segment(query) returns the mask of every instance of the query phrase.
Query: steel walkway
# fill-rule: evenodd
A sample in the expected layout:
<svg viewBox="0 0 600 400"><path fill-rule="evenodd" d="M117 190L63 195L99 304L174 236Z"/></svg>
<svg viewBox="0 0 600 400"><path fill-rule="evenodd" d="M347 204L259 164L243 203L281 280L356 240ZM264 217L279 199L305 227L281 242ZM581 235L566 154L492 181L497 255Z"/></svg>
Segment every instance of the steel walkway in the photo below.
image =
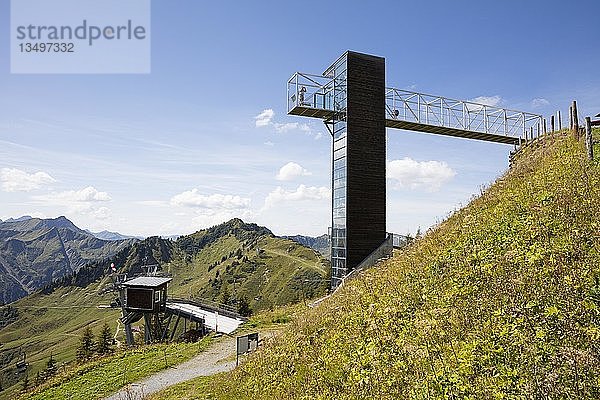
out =
<svg viewBox="0 0 600 400"><path fill-rule="evenodd" d="M207 307L199 304L192 304L189 302L167 301L166 306L166 311L174 315L183 317L192 321L202 323L208 328L219 333L230 334L242 324L245 320L244 318L235 316L231 313L224 312L220 312L211 307Z"/></svg>
<svg viewBox="0 0 600 400"><path fill-rule="evenodd" d="M521 111L517 111L469 101L459 100L399 89L386 87L386 127L414 131L507 144L518 145L542 135L544 129L543 116ZM340 119L345 118L345 112L335 111L345 109L335 102L334 87L337 92L345 90L345 82L325 76L297 72L287 82L287 104L288 114L322 119L327 123L337 114Z"/></svg>

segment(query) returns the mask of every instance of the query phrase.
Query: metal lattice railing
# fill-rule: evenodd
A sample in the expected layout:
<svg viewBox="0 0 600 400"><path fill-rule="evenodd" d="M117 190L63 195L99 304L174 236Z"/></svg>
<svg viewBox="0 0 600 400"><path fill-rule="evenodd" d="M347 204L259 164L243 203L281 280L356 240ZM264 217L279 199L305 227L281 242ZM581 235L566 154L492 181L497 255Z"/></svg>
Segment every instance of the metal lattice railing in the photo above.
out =
<svg viewBox="0 0 600 400"><path fill-rule="evenodd" d="M297 72L288 80L287 89L287 109L289 113L294 107L303 107L334 111L334 106L333 101L334 79L318 75L308 74Z"/></svg>
<svg viewBox="0 0 600 400"><path fill-rule="evenodd" d="M393 121L399 121L494 135L513 137L525 140L532 139L541 135L543 128L543 116L530 113L512 110L474 102L453 99L393 88L386 88L386 119L394 126ZM335 107L334 100L334 78L297 72L287 82L287 108L289 114L296 108L330 111L340 111L340 107Z"/></svg>
<svg viewBox="0 0 600 400"><path fill-rule="evenodd" d="M526 140L540 135L542 128L542 116L520 111L516 111L468 101L458 100L392 88L386 88L386 118L390 119L462 130L506 136L519 137Z"/></svg>

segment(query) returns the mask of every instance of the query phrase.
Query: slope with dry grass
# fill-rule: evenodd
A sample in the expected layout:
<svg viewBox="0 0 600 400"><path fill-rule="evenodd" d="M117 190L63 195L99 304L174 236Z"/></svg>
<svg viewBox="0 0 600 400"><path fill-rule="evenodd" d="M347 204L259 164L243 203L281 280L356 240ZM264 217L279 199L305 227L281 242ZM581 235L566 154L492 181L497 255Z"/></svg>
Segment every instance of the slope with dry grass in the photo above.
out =
<svg viewBox="0 0 600 400"><path fill-rule="evenodd" d="M253 399L346 399L367 398L390 399L451 399L600 398L600 165L586 160L582 144L562 135L527 148L511 170L484 193L407 249L383 264L362 274L317 308L296 316L289 329L232 373L199 383L198 390L189 384L179 398Z"/></svg>

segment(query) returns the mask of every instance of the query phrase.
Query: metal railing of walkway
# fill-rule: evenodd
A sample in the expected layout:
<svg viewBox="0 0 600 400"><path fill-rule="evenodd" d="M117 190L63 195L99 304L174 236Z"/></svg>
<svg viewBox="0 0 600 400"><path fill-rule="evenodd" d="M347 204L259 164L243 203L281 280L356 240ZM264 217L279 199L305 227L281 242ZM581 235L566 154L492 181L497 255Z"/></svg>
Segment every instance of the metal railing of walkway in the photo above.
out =
<svg viewBox="0 0 600 400"><path fill-rule="evenodd" d="M461 100L389 87L385 94L386 127L459 137L474 139L492 142L517 145L542 135L543 129L543 117L540 115L498 107L473 101ZM334 93L345 90L344 83L338 83L332 77L296 72L287 82L287 104L288 114L319 118L327 121L340 114L339 118L343 118L344 110L334 103L335 99Z"/></svg>
<svg viewBox="0 0 600 400"><path fill-rule="evenodd" d="M242 324L246 319L238 314L225 309L221 309L208 305L184 299L175 299L169 298L166 304L166 311L174 315L181 316L192 321L202 322L208 328L218 333L230 334Z"/></svg>

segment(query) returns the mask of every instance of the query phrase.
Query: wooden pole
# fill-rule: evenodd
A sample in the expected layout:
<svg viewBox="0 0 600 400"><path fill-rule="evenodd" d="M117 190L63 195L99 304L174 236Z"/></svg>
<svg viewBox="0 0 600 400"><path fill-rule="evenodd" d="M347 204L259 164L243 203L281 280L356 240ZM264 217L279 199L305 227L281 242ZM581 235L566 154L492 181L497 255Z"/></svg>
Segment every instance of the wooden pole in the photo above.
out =
<svg viewBox="0 0 600 400"><path fill-rule="evenodd" d="M555 117L556 116L552 115L550 121L551 128L551 132L554 132L555 130Z"/></svg>
<svg viewBox="0 0 600 400"><path fill-rule="evenodd" d="M585 135L587 151L588 158L589 160L593 160L594 156L593 155L593 144L592 133L591 120L590 116L585 118L586 126L586 135Z"/></svg>
<svg viewBox="0 0 600 400"><path fill-rule="evenodd" d="M543 134L545 135L547 132L547 123L545 117L543 120Z"/></svg>
<svg viewBox="0 0 600 400"><path fill-rule="evenodd" d="M128 346L133 346L134 344L134 339L131 325L132 324L128 323L124 325L126 326L125 327L126 341Z"/></svg>
<svg viewBox="0 0 600 400"><path fill-rule="evenodd" d="M557 112L558 126L558 130L562 130L562 123L561 116L561 112L559 109Z"/></svg>
<svg viewBox="0 0 600 400"><path fill-rule="evenodd" d="M144 314L144 327L145 325L144 332L145 344L150 344L151 342L151 325L150 320L151 316L149 314L145 313Z"/></svg>
<svg viewBox="0 0 600 400"><path fill-rule="evenodd" d="M574 136L576 140L579 140L579 127L578 118L577 105L575 100L574 100L572 105L573 115L573 126Z"/></svg>
<svg viewBox="0 0 600 400"><path fill-rule="evenodd" d="M573 110L571 105L569 108L569 130L572 130L573 128Z"/></svg>

